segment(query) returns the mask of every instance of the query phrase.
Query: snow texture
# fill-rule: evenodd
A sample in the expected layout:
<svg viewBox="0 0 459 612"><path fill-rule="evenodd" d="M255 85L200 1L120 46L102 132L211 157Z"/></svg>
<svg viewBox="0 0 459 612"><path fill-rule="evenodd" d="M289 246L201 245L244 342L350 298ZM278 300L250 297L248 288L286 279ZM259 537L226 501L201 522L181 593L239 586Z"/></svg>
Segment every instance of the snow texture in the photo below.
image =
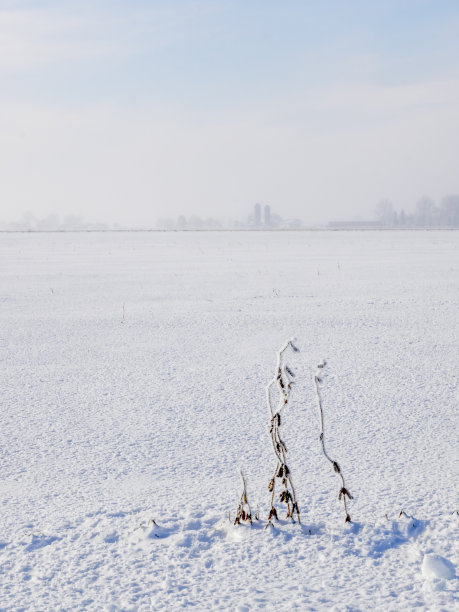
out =
<svg viewBox="0 0 459 612"><path fill-rule="evenodd" d="M0 610L177 610L188 606L200 610L452 610L458 607L459 522L458 507L458 390L459 232L321 232L0 234L0 357L1 364L0 471ZM273 457L264 389L275 373L276 353L294 335L301 352L288 355L288 365L296 375L289 407L282 412L282 430L301 513L301 525L284 520L266 528ZM321 386L327 451L338 460L353 498L348 503L352 522L346 524L338 494L342 482L322 453L313 376L322 357L328 361ZM251 509L261 515L252 525L232 525L241 491L238 467L244 470Z"/></svg>

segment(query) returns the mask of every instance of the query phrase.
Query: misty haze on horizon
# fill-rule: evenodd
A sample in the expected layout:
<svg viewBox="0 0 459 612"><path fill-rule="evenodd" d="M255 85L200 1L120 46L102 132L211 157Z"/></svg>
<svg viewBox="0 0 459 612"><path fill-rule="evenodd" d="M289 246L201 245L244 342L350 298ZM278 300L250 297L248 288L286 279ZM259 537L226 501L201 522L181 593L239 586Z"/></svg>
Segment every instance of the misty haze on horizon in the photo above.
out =
<svg viewBox="0 0 459 612"><path fill-rule="evenodd" d="M421 229L425 228L452 229L459 228L459 195L444 196L437 206L429 197L423 197L418 200L414 211L410 212L403 209L397 211L389 200L385 199L380 201L374 211L375 219L368 218L364 220L355 217L344 221L330 221L326 224L309 224L298 218L284 218L268 205L255 204L251 214L242 219L206 217L202 218L197 215L159 218L154 226L119 225L100 222L92 222L75 215L67 215L62 218L54 212L43 218L38 218L29 211L25 212L19 220L7 223L0 221L0 231L87 231L134 230L138 229L147 230L220 230L224 229L235 230L247 229L262 230L289 230L324 228L339 229L353 228L372 229Z"/></svg>
<svg viewBox="0 0 459 612"><path fill-rule="evenodd" d="M326 225L332 221L378 222L384 227L457 227L459 112L459 4L453 1L406 0L381 3L354 2L273 2L209 1L178 3L136 0L125 5L107 0L95 5L86 1L19 3L7 0L0 5L0 36L2 40L0 114L0 228L21 229L248 227L296 228ZM268 222L256 220L255 203L271 207Z"/></svg>

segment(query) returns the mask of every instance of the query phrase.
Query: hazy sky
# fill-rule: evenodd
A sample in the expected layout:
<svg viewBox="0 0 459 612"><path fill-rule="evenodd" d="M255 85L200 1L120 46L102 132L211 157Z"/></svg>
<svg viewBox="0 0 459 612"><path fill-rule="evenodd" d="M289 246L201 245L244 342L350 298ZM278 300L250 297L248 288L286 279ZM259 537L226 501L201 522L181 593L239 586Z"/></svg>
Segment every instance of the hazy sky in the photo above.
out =
<svg viewBox="0 0 459 612"><path fill-rule="evenodd" d="M41 217L50 213L82 215L89 220L153 226L157 217L191 214L244 217L258 201L286 217L299 216L307 223L371 216L379 198L389 197L397 208L411 209L423 193L436 199L459 190L459 2L443 0L279 0L49 1L0 0L0 220L18 219L26 209Z"/></svg>

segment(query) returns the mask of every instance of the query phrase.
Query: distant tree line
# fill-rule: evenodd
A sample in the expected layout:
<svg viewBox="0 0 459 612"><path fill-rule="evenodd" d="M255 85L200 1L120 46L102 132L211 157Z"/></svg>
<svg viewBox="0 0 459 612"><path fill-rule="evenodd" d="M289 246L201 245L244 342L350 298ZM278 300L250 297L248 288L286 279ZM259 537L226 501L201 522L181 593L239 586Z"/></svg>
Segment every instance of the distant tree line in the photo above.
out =
<svg viewBox="0 0 459 612"><path fill-rule="evenodd" d="M245 219L217 219L210 217L202 218L197 215L192 215L188 217L181 215L176 218L161 218L157 220L157 228L164 230L179 230L190 229L194 230L205 229L295 229L302 227L302 221L296 218L284 219L276 213L272 213L269 205L264 206L262 215L261 204L255 204L253 213L248 215Z"/></svg>
<svg viewBox="0 0 459 612"><path fill-rule="evenodd" d="M107 224L103 223L88 222L81 217L76 215L67 215L62 218L59 215L52 213L42 218L36 217L31 211L26 211L19 220L10 222L0 222L0 230L17 231L55 231L94 230L105 231L110 228Z"/></svg>
<svg viewBox="0 0 459 612"><path fill-rule="evenodd" d="M438 205L429 197L422 197L417 201L414 213L407 213L403 208L398 212L389 200L385 199L379 202L376 209L377 218L384 227L412 227L421 228L425 227L452 228L459 228L459 195L450 195L441 199Z"/></svg>

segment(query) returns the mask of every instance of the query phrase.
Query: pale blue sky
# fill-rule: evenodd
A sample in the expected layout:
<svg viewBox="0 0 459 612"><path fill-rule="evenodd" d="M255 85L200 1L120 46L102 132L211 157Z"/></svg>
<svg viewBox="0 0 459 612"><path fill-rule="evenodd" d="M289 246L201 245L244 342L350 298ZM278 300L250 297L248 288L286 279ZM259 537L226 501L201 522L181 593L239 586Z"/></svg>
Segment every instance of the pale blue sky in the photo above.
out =
<svg viewBox="0 0 459 612"><path fill-rule="evenodd" d="M184 214L244 217L256 201L269 204L284 216L297 216L315 224L333 218L370 217L379 198L389 197L396 207L413 208L417 198L426 193L435 199L459 189L456 167L459 137L459 2L437 0L361 1L234 1L26 2L0 1L0 219L16 219L27 209L38 215L78 213L89 219L150 226L158 216Z"/></svg>

